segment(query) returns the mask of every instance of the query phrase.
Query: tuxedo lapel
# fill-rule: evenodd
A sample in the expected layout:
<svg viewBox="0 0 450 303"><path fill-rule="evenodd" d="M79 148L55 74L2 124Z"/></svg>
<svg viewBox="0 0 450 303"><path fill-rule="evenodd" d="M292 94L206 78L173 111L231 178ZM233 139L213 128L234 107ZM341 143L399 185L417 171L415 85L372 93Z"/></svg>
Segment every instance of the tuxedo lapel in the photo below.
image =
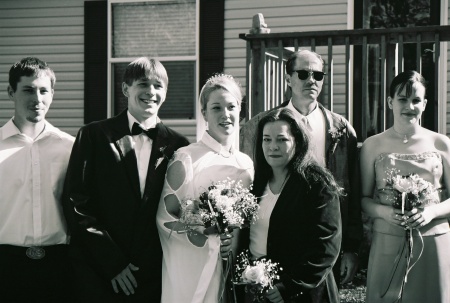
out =
<svg viewBox="0 0 450 303"><path fill-rule="evenodd" d="M153 142L152 147L148 170L147 173L146 184L144 192L144 195L148 197L152 196L152 185L156 178L160 177L165 178L165 171L160 173L161 175L158 174L160 168L166 167L167 163L169 159L173 153L173 148L170 144L170 142L166 128L160 121L156 126L158 130L157 136ZM149 199L144 199L143 203L145 204Z"/></svg>
<svg viewBox="0 0 450 303"><path fill-rule="evenodd" d="M137 164L137 160L133 145L134 142L129 129L128 122L127 112L126 110L111 120L111 139L114 145L117 149L119 151L120 157L123 162L127 172L127 174L134 192L140 200L141 195L140 191L139 178Z"/></svg>

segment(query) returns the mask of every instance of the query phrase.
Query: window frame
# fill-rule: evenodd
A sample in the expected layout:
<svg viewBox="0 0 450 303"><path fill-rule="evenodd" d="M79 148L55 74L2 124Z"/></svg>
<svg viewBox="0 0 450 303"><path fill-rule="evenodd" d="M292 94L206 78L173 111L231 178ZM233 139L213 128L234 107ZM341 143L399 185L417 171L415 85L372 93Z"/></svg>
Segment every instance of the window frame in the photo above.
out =
<svg viewBox="0 0 450 303"><path fill-rule="evenodd" d="M107 9L107 118L114 116L114 101L113 94L114 86L112 81L116 81L113 78L113 64L120 63L128 63L137 58L135 57L122 57L112 58L112 33L113 35L112 26L112 5L119 3L124 4L128 3L153 2L175 2L171 0L108 0ZM193 107L194 117L193 119L169 119L165 118L164 120L176 123L181 121L198 120L198 115L199 111L196 97L199 93L198 82L199 84L199 70L200 66L199 49L199 40L200 36L199 31L199 20L200 2L199 0L195 0L196 5L195 48L195 56L182 56L152 57L163 63L171 61L194 61L195 64L194 93Z"/></svg>

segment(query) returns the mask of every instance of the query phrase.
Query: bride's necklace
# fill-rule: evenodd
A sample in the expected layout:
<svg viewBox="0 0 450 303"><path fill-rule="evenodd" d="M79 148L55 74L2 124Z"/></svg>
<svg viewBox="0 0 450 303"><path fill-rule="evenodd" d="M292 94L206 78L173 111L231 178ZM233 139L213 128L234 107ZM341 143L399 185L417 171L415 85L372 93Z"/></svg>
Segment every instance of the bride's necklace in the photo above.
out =
<svg viewBox="0 0 450 303"><path fill-rule="evenodd" d="M403 143L406 144L409 142L408 136L410 137L415 133L413 132L412 132L408 134L403 134L398 132L393 128L395 127L390 128L397 134L403 137Z"/></svg>
<svg viewBox="0 0 450 303"><path fill-rule="evenodd" d="M232 154L233 154L231 146L229 150L227 150L224 148L222 146L219 152L220 155L225 158L230 158Z"/></svg>

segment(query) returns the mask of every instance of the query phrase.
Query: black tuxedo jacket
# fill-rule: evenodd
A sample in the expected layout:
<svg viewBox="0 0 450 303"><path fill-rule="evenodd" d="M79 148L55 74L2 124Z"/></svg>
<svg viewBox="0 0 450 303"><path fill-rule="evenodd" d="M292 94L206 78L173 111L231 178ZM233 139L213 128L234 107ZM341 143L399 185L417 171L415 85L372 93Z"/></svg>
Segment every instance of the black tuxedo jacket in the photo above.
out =
<svg viewBox="0 0 450 303"><path fill-rule="evenodd" d="M322 180L308 182L298 174L292 173L277 201L270 217L267 241L267 257L280 265L284 269L279 272L281 284L276 285L286 302L313 302L318 303L331 302L335 303L339 302L339 296L337 286L334 280L332 269L339 255L342 235L339 199L327 190ZM260 197L265 186L255 184L255 194Z"/></svg>
<svg viewBox="0 0 450 303"><path fill-rule="evenodd" d="M111 280L131 263L140 268L135 275L141 288L154 288L153 292L160 296L161 265L162 253L156 225L156 213L165 177L168 161L178 148L190 144L185 137L166 127L161 123L157 123L158 134L153 143L144 193L141 197L136 157L128 124L127 110L117 116L100 122L95 122L81 128L74 144L65 181L63 207L71 236L70 254L78 266L86 271L86 275L77 277L78 282L86 284L80 288L89 291L89 285L104 285L107 292L112 292Z"/></svg>

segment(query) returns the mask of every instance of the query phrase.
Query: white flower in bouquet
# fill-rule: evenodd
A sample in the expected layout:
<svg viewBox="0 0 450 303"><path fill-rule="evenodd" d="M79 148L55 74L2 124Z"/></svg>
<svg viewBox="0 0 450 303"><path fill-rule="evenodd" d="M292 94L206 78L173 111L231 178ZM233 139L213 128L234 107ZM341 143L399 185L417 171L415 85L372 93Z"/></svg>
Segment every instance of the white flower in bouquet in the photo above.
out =
<svg viewBox="0 0 450 303"><path fill-rule="evenodd" d="M280 279L278 272L283 270L278 265L278 263L275 263L270 260L264 258L254 261L250 261L248 254L248 251L243 251L238 257L235 267L235 278L233 282L236 284L247 284L251 293L252 293L256 302L263 302L266 290L273 287L275 281Z"/></svg>
<svg viewBox="0 0 450 303"><path fill-rule="evenodd" d="M201 193L198 199L186 199L181 202L181 214L179 222L185 224L187 230L191 230L193 226L203 225L205 227L216 226L219 233L230 231L233 227L242 228L246 222L252 223L256 222L256 216L259 206L256 198L250 191L251 187L247 188L243 186L241 180L237 181L228 179L222 181L214 182L205 192Z"/></svg>

